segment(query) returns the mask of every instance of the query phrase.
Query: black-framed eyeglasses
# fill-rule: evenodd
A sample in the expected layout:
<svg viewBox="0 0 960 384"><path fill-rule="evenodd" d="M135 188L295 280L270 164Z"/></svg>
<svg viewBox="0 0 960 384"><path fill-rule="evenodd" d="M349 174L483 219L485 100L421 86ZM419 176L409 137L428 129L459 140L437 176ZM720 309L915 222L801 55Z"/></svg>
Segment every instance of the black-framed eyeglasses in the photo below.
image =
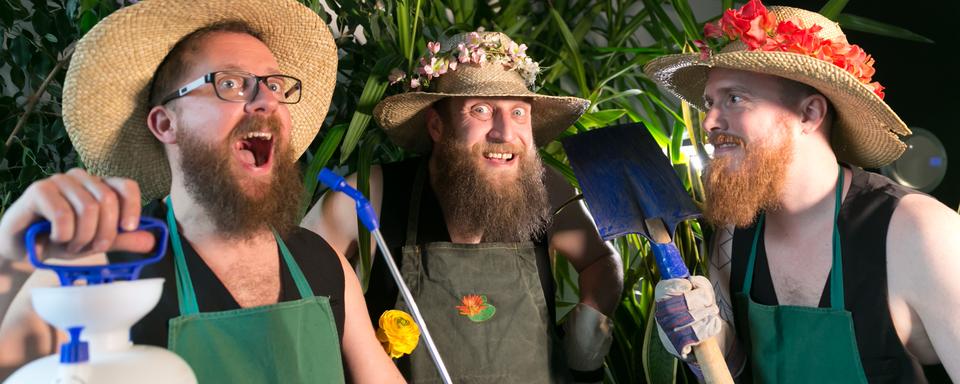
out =
<svg viewBox="0 0 960 384"><path fill-rule="evenodd" d="M190 82L168 95L161 101L160 106L173 100L184 96L208 82L214 84L215 95L222 100L232 102L251 102L256 98L260 89L259 85L261 81L280 103L293 104L300 102L302 84L300 80L291 76L277 74L264 76L258 76L244 71L219 71L209 73L195 80Z"/></svg>

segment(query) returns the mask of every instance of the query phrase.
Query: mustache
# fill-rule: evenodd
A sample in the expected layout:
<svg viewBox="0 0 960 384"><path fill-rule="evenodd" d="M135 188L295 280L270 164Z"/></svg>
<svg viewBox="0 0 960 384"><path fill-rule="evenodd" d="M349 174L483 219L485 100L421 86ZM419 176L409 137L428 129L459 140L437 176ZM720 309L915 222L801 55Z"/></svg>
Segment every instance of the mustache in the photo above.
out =
<svg viewBox="0 0 960 384"><path fill-rule="evenodd" d="M507 143L488 143L479 143L474 145L473 152L477 154L481 154L489 152L521 154L526 152L526 148L524 148L519 145Z"/></svg>
<svg viewBox="0 0 960 384"><path fill-rule="evenodd" d="M745 144L745 140L741 137L736 135L727 133L714 131L710 133L708 139L709 143L715 146L722 144L731 143L736 144L742 146Z"/></svg>
<svg viewBox="0 0 960 384"><path fill-rule="evenodd" d="M234 127L231 134L231 138L238 139L252 132L264 132L269 133L275 136L280 134L282 124L279 118L275 115L266 116L258 115L254 115L252 116L247 116L240 120Z"/></svg>

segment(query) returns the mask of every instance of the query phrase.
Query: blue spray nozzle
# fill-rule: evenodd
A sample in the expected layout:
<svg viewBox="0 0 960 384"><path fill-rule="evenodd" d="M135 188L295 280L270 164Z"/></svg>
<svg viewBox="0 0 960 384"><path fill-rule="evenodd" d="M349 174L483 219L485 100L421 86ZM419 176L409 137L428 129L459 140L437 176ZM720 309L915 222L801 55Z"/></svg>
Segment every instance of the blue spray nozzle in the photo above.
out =
<svg viewBox="0 0 960 384"><path fill-rule="evenodd" d="M62 344L60 350L60 363L71 364L87 362L89 359L89 343L80 340L80 334L82 330L82 327L72 327L68 329L70 336L70 340Z"/></svg>
<svg viewBox="0 0 960 384"><path fill-rule="evenodd" d="M328 186L331 190L344 193L350 197L356 202L356 206L358 217L365 227L370 231L376 230L379 226L376 213L371 205L364 195L354 188L349 185L344 178L326 168L324 168L318 173L317 180Z"/></svg>
<svg viewBox="0 0 960 384"><path fill-rule="evenodd" d="M165 223L158 219L147 217L141 217L139 225L136 231L146 231L156 234L157 240L154 255L148 258L134 261L103 265L81 266L52 265L41 262L36 254L36 236L51 232L51 222L44 220L32 224L28 229L24 237L29 260L35 267L52 270L58 274L62 286L70 286L77 280L83 279L90 285L111 282L115 280L135 280L144 266L159 261L165 255L168 237L168 229Z"/></svg>

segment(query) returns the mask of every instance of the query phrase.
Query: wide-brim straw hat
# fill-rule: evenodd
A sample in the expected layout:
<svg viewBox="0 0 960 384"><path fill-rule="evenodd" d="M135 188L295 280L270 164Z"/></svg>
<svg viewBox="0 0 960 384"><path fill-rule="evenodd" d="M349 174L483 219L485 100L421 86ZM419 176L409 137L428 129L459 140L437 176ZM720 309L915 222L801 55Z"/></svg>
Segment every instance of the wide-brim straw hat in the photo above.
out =
<svg viewBox="0 0 960 384"><path fill-rule="evenodd" d="M897 115L871 88L843 69L829 62L801 54L776 51L750 51L742 41L735 40L703 62L697 53L664 56L648 63L644 69L645 73L677 96L699 109L706 111L703 96L709 70L714 67L748 71L778 76L812 86L828 98L836 110L836 117L832 126L831 143L835 153L840 161L867 168L876 168L890 163L898 158L907 147L899 137L912 133ZM809 28L815 24L823 28L818 34L822 38L846 42L846 38L838 24L817 13L795 8L770 6L768 11L776 16L777 22L789 20L802 27Z"/></svg>
<svg viewBox="0 0 960 384"><path fill-rule="evenodd" d="M433 144L427 132L426 121L426 111L434 102L447 97L518 97L527 98L531 105L531 122L533 134L537 146L544 146L577 121L590 105L589 100L573 97L540 95L529 90L525 79L515 70L510 70L500 63L484 62L480 64L461 63L454 71L450 71L431 81L430 85L431 91L420 91L397 94L386 98L376 105L373 115L379 125L393 142L404 149L418 153L428 152ZM498 40L505 46L513 42L507 35L497 32L480 32L480 38L484 41ZM467 41L468 33L455 35L440 43L442 47L454 47Z"/></svg>
<svg viewBox="0 0 960 384"><path fill-rule="evenodd" d="M292 119L291 146L298 157L305 151L320 129L327 112L336 81L337 49L328 27L317 14L293 0L145 0L136 4L122 8L102 20L78 42L66 76L63 95L64 123L72 142L88 170L97 175L131 178L139 183L143 200L163 197L170 191L171 171L161 143L149 131L146 123L149 110L148 94L151 80L158 66L179 40L197 29L220 21L235 20L245 22L262 35L264 42L277 59L281 72L301 79L303 94L300 103L288 105Z"/></svg>

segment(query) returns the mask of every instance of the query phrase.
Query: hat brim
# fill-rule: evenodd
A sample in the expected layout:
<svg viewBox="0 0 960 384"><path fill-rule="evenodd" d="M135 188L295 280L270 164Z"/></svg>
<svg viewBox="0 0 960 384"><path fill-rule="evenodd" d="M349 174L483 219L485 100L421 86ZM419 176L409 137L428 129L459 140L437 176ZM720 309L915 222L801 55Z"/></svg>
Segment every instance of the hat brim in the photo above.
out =
<svg viewBox="0 0 960 384"><path fill-rule="evenodd" d="M834 106L836 113L831 140L834 151L840 161L868 168L876 168L890 163L898 158L906 148L899 136L910 135L910 130L889 106L867 86L851 74L831 63L805 55L787 52L748 51L713 54L707 61L701 61L698 54L667 55L650 62L644 68L645 73L675 95L701 110L706 111L703 96L710 68L721 68L741 70L778 76L812 86L827 97Z"/></svg>
<svg viewBox="0 0 960 384"><path fill-rule="evenodd" d="M426 125L426 109L438 100L449 97L518 97L530 99L532 117L531 122L534 139L538 147L548 144L562 132L574 124L590 105L589 100L574 97L541 95L532 92L524 93L459 94L453 93L409 92L391 96L384 99L374 108L374 116L378 124L395 144L409 151L423 153L430 151L432 144Z"/></svg>
<svg viewBox="0 0 960 384"><path fill-rule="evenodd" d="M282 72L302 79L303 97L299 103L288 105L293 124L290 144L298 157L304 152L317 134L326 115L336 82L337 49L327 25L311 10L293 0L276 0L265 2L257 0L147 0L123 8L103 19L78 42L66 76L63 95L63 115L66 129L85 166L97 175L132 178L139 183L143 200L149 200L167 195L170 187L170 167L162 146L147 128L148 88L156 69L172 48L181 38L200 28L219 21L236 20L245 22L262 34L264 42L275 56Z"/></svg>

